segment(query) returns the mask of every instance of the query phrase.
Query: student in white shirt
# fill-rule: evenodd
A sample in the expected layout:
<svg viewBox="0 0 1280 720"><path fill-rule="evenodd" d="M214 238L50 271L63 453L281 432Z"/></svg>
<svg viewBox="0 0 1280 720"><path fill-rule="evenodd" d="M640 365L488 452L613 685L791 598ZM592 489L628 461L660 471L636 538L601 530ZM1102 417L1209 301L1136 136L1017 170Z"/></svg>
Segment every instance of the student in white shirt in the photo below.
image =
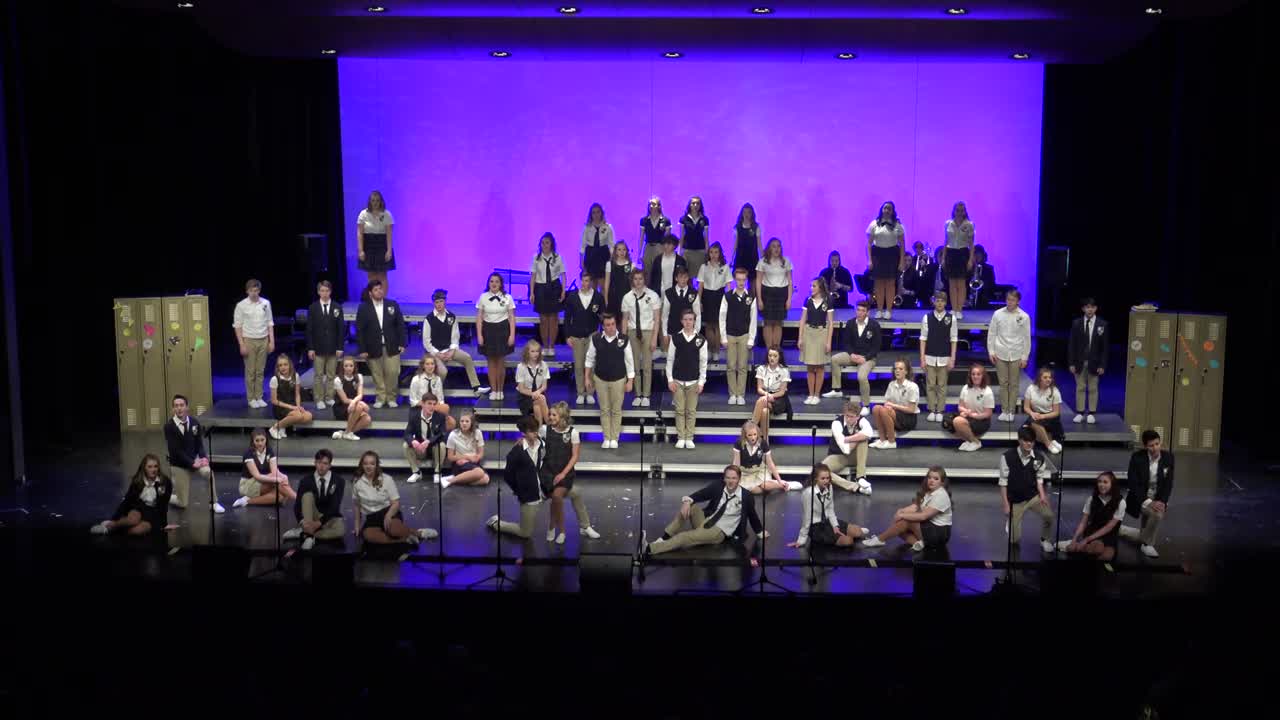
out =
<svg viewBox="0 0 1280 720"><path fill-rule="evenodd" d="M797 481L783 481L773 460L769 443L762 435L758 424L754 421L747 421L742 427L740 436L732 447L732 464L741 468L741 486L755 495L775 491L799 490L803 486Z"/></svg>
<svg viewBox="0 0 1280 720"><path fill-rule="evenodd" d="M1028 416L1024 426L1030 428L1035 434L1037 440L1048 449L1050 453L1057 454L1062 450L1060 441L1065 439L1065 434L1061 419L1061 395L1054 381L1052 368L1042 367L1037 371L1036 382L1027 387L1024 398L1024 410Z"/></svg>
<svg viewBox="0 0 1280 720"><path fill-rule="evenodd" d="M832 422L828 454L821 462L834 473L833 481L836 485L848 491L870 495L873 489L867 478L867 465L868 449L875 433L867 418L861 414L862 406L859 400L851 398L845 402L842 415ZM844 479L839 473L852 466L854 471L853 479Z"/></svg>
<svg viewBox="0 0 1280 720"><path fill-rule="evenodd" d="M238 488L241 495L233 504L233 508L241 508L251 505L273 505L284 500L277 499L277 494L289 500L297 499L296 492L291 486L285 473L279 470L276 453L269 448L267 434L262 428L252 430L249 448L242 456L242 474Z"/></svg>
<svg viewBox="0 0 1280 720"><path fill-rule="evenodd" d="M797 347L801 354L801 361L806 365L808 394L803 404L810 405L820 404L826 366L831 357L834 310L831 306L825 282L819 278L810 282L810 295L802 306Z"/></svg>
<svg viewBox="0 0 1280 720"><path fill-rule="evenodd" d="M791 300L793 267L790 259L784 256L781 240L775 237L770 239L765 248L763 256L756 266L759 277L757 285L757 298L764 322L762 334L766 348L780 346L782 338L782 323L786 320Z"/></svg>
<svg viewBox="0 0 1280 720"><path fill-rule="evenodd" d="M724 469L721 481L715 481L683 498L680 510L666 527L662 536L650 544L644 542L646 536L642 534L641 561L655 555L690 547L715 544L730 540L741 546L747 539L746 530L748 525L757 538L749 556L751 567L758 567L759 547L768 536L755 509L754 496L740 485L741 471L738 466L730 465ZM697 503L704 503L705 507L699 507Z"/></svg>
<svg viewBox="0 0 1280 720"><path fill-rule="evenodd" d="M405 522L401 513L400 497L394 481L390 476L383 473L379 455L372 451L367 451L361 456L352 494L356 532L366 542L377 544L407 543L416 546L422 539L431 539L438 536L438 531L429 528L414 529Z"/></svg>
<svg viewBox="0 0 1280 720"><path fill-rule="evenodd" d="M517 366L515 373L515 380L518 396L518 406L522 415L533 415L541 425L546 421L548 409L546 394L548 389L549 367L542 359L541 346L536 340L529 340L521 352L521 361Z"/></svg>
<svg viewBox="0 0 1280 720"><path fill-rule="evenodd" d="M487 359L489 385L493 388L489 395L490 402L504 400L505 368L506 356L514 350L515 334L515 301L505 290L503 278L499 273L491 273L487 281L487 289L476 302L477 313L476 321L478 349Z"/></svg>
<svg viewBox="0 0 1280 720"><path fill-rule="evenodd" d="M719 332L726 346L726 378L729 390L729 405L744 405L751 351L754 346L756 334L756 309L755 296L747 290L748 270L740 267L733 272L735 287L721 298L719 316Z"/></svg>
<svg viewBox="0 0 1280 720"><path fill-rule="evenodd" d="M529 301L534 307L539 316L539 335L542 344L543 354L550 357L554 357L554 347L559 325L559 314L563 307L566 291L565 275L566 269L562 258L556 250L556 241L552 233L546 231L539 240L539 251L533 260L531 268L531 279L529 289Z"/></svg>
<svg viewBox="0 0 1280 720"><path fill-rule="evenodd" d="M1003 422L1012 422L1018 406L1021 371L1026 368L1030 352L1031 332L1029 315L1019 308L1021 293L1016 288L1009 290L1006 296L1006 306L993 312L988 331L988 349L990 361L996 368L1001 394L1001 413L997 419Z"/></svg>
<svg viewBox="0 0 1280 720"><path fill-rule="evenodd" d="M944 263L939 268L939 272L945 276L949 296L952 300L953 315L958 319L962 319L962 309L968 293L967 284L974 265L974 226L967 212L967 206L962 200L954 204L951 216L944 225L945 243Z"/></svg>
<svg viewBox="0 0 1280 720"><path fill-rule="evenodd" d="M982 447L981 436L989 430L995 404L994 392L988 385L988 377L985 367L978 363L973 363L969 370L967 384L962 388L957 404L957 413L952 422L952 429L963 441L958 450L964 452L974 452Z"/></svg>
<svg viewBox="0 0 1280 720"><path fill-rule="evenodd" d="M356 360L348 355L342 359L338 376L333 380L335 401L332 406L335 419L346 422L346 429L333 432L332 439L339 440L357 441L361 439L356 433L370 426L372 422L368 404L363 401L363 376L357 371Z"/></svg>
<svg viewBox="0 0 1280 720"><path fill-rule="evenodd" d="M732 277L730 268L725 261L722 245L716 241L708 248L706 260L697 271L698 291L698 305L701 309L702 331L707 340L711 361L719 361L723 341L720 331L720 315L726 288Z"/></svg>
<svg viewBox="0 0 1280 720"><path fill-rule="evenodd" d="M473 409L466 409L457 422L457 428L451 432L446 442L446 460L452 467L453 475L442 477L441 483L442 489L454 485L469 485L484 486L490 482L490 477L483 467L485 448L485 442Z"/></svg>
<svg viewBox="0 0 1280 720"><path fill-rule="evenodd" d="M953 316L946 313L947 295L939 292L933 295L933 311L922 316L919 346L920 354L920 366L925 370L929 412L927 420L931 422L941 422L946 406L946 394L949 372L954 368L958 341L958 325Z"/></svg>
<svg viewBox="0 0 1280 720"><path fill-rule="evenodd" d="M753 409L753 419L759 426L765 438L768 439L769 423L771 416L786 414L789 421L792 416L792 408L788 394L790 371L782 362L781 350L777 346L768 348L765 365L756 366L756 384L758 396Z"/></svg>
<svg viewBox="0 0 1280 720"><path fill-rule="evenodd" d="M636 373L634 407L649 407L652 384L653 353L657 347L657 340L661 332L660 322L661 302L659 295L646 287L645 269L633 268L631 275L632 290L622 298L623 323L622 329L627 335L633 354L633 360Z"/></svg>
<svg viewBox="0 0 1280 720"><path fill-rule="evenodd" d="M438 372L436 356L425 355L419 360L419 365L411 381L409 388L409 395L410 417L415 413L419 412L422 397L428 394L434 395L437 399L434 410L446 416L446 431L452 431L456 426L456 420L452 417L450 405L443 401L444 395L443 381Z"/></svg>
<svg viewBox="0 0 1280 720"><path fill-rule="evenodd" d="M261 296L261 283L255 279L250 279L245 284L246 297L237 303L234 311L233 324L241 356L244 360L244 376L248 405L252 408L265 408L268 404L262 399L265 368L268 355L274 351L275 344L273 315L270 301Z"/></svg>
<svg viewBox="0 0 1280 720"><path fill-rule="evenodd" d="M904 356L895 360L893 370L894 378L886 388L883 403L875 407L872 412L872 422L881 438L870 446L875 449L897 449L896 438L898 433L915 429L919 411L919 389L917 384L908 378L910 374L909 360Z"/></svg>
<svg viewBox="0 0 1280 720"><path fill-rule="evenodd" d="M358 215L357 228L358 267L368 273L368 280L371 283L377 279L389 293L388 272L396 267L392 242L394 218L386 207L382 192L375 190L370 193L365 207Z"/></svg>
<svg viewBox="0 0 1280 720"><path fill-rule="evenodd" d="M1066 552L1091 555L1104 562L1109 562L1114 559L1120 534L1119 530L1126 511L1126 503L1113 472L1105 470L1096 477L1094 490L1083 506L1083 514L1070 540L1059 542L1059 549Z"/></svg>
<svg viewBox="0 0 1280 720"><path fill-rule="evenodd" d="M802 509L800 517L800 528L797 540L787 544L792 548L804 547L811 538L815 545L834 547L850 547L859 539L871 534L869 528L861 527L837 517L832 489L833 471L826 465L821 463L812 467L809 485L802 492Z"/></svg>
<svg viewBox="0 0 1280 720"><path fill-rule="evenodd" d="M891 319L892 301L897 291L897 282L900 274L905 268L905 230L896 213L896 206L891 200L882 204L879 214L867 227L869 272L874 277L874 296L877 308L875 319Z"/></svg>
<svg viewBox="0 0 1280 720"><path fill-rule="evenodd" d="M890 527L878 535L864 538L863 546L867 548L883 546L888 539L899 536L916 552L928 551L943 552L951 536L952 518L952 505L946 472L941 466L934 465L929 467L913 503L897 510L894 516L894 521Z"/></svg>
<svg viewBox="0 0 1280 720"><path fill-rule="evenodd" d="M296 372L291 358L284 352L277 357L276 370L269 382L272 409L276 421L268 432L277 440L285 438L287 428L299 424L310 424L313 420L313 415L303 407L301 399L301 384Z"/></svg>
<svg viewBox="0 0 1280 720"><path fill-rule="evenodd" d="M606 287L608 267L614 246L614 232L610 223L606 222L604 209L600 203L594 203L589 207L588 216L582 234L580 250L580 267L591 275L595 287Z"/></svg>

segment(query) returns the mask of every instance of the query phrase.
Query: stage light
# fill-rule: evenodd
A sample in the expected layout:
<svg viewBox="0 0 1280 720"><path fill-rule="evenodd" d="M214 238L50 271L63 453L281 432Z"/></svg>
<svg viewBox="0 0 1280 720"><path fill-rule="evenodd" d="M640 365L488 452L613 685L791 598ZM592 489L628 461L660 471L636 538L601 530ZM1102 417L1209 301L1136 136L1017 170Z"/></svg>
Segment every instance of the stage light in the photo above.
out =
<svg viewBox="0 0 1280 720"><path fill-rule="evenodd" d="M947 14L954 16L959 16L967 14L967 8L962 8L956 7L954 8L948 8L946 11Z"/></svg>
<svg viewBox="0 0 1280 720"><path fill-rule="evenodd" d="M856 54L849 52L843 52L836 54L835 58L842 60L851 60L857 58Z"/></svg>
<svg viewBox="0 0 1280 720"><path fill-rule="evenodd" d="M1147 7L1144 12L1148 15L1162 15L1164 9L1156 7Z"/></svg>
<svg viewBox="0 0 1280 720"><path fill-rule="evenodd" d="M573 15L579 13L579 8L572 6L562 6L558 8L558 13L566 15Z"/></svg>
<svg viewBox="0 0 1280 720"><path fill-rule="evenodd" d="M1022 52L1013 53L1010 57L1016 60L1026 60L1031 57L1029 53Z"/></svg>
<svg viewBox="0 0 1280 720"><path fill-rule="evenodd" d="M670 51L663 53L663 58L674 59L678 59L683 57L683 53L675 51Z"/></svg>
<svg viewBox="0 0 1280 720"><path fill-rule="evenodd" d="M180 9L192 9L195 7L194 3L188 2L178 2L176 6Z"/></svg>
<svg viewBox="0 0 1280 720"><path fill-rule="evenodd" d="M386 11L386 7L379 5L373 5L367 7L367 11L371 13L382 13Z"/></svg>
<svg viewBox="0 0 1280 720"><path fill-rule="evenodd" d="M753 7L751 13L758 15L764 15L771 14L775 11L770 7Z"/></svg>
<svg viewBox="0 0 1280 720"><path fill-rule="evenodd" d="M491 57L498 58L507 58L511 56L511 54L509 51L499 50L494 50L489 53Z"/></svg>
<svg viewBox="0 0 1280 720"><path fill-rule="evenodd" d="M336 49L323 49L320 51L322 55L336 55L337 52Z"/></svg>

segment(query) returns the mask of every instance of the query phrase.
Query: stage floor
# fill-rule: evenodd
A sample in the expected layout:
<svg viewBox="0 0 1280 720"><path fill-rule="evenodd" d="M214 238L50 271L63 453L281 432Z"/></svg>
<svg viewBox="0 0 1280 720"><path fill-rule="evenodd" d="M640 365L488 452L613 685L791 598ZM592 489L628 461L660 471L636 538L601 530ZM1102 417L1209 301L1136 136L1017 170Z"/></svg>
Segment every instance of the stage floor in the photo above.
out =
<svg viewBox="0 0 1280 720"><path fill-rule="evenodd" d="M1126 596L1162 596L1204 592L1212 588L1214 559L1236 552L1280 548L1280 520L1268 510L1280 494L1259 469L1221 470L1215 457L1180 456L1177 485L1160 544L1161 558L1150 562L1126 542L1102 582L1105 592ZM547 542L544 510L533 540L518 544L503 536L501 554L512 562L505 567L520 587L541 590L577 590L578 571L574 560L582 553L632 553L642 526L654 538L678 508L680 497L703 484L709 478L673 476L664 481L640 481L637 476L583 474L578 479L601 540L579 538L572 509L565 509L570 535L563 547ZM492 564L446 564L443 582L432 558L442 551L458 559L494 556L499 538L482 524L496 511L499 477L487 488L451 487L441 495L432 483L404 484L404 471L394 471L410 524L443 529L441 540L426 542L404 563L394 553L379 552L357 561L357 582L413 588L459 588L492 572ZM0 521L4 526L61 527L84 533L113 510L138 459L136 448L108 438L71 447L62 457L33 461L30 488L0 504ZM820 571L817 585L809 586L803 566L769 567L769 577L798 592L909 593L912 585L910 550L895 540L882 549L820 552L816 560L864 565ZM759 577L730 546L690 550L665 556L673 565L649 565L645 581L634 586L643 593L730 591ZM966 482L953 487L956 522L949 556L962 565L1005 559L1006 545L998 493L993 482ZM138 555L137 570L160 578L189 579L191 546L209 542L209 512L203 483L195 484L191 508L171 512L170 521L178 525L165 543L178 551L173 556ZM255 570L269 569L277 522L274 508L231 509L214 520L213 542L253 549ZM836 492L839 516L877 531L883 530L895 509L908 503L918 485L914 479L877 480L872 497ZM766 559L802 565L809 555L784 546L794 540L801 520L798 493L769 496L764 518L771 535L765 546ZM1066 538L1075 527L1087 490L1070 484L1063 490L1060 537ZM966 593L986 592L1002 571L962 567L957 573L958 589ZM1035 523L1028 519L1015 559L1034 563L1040 559ZM235 498L236 472L219 472L219 499L228 509ZM124 549L148 548L117 537L93 541ZM514 519L516 509L503 485L503 518ZM318 552L359 551L351 538ZM286 507L280 525L284 531L294 526L292 508ZM289 562L304 575L309 564L298 555ZM1019 573L1032 586L1039 580L1033 569ZM527 568L513 565L516 558L530 559Z"/></svg>

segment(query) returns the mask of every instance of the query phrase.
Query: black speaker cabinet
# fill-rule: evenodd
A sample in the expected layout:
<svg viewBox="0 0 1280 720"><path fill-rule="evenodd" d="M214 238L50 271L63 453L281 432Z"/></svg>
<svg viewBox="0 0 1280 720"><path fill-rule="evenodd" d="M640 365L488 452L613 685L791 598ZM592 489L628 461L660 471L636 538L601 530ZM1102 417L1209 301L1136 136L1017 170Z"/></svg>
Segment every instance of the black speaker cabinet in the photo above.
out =
<svg viewBox="0 0 1280 720"><path fill-rule="evenodd" d="M916 561L913 566L913 597L920 599L939 599L952 597L955 593L955 564L951 562L939 561Z"/></svg>
<svg viewBox="0 0 1280 720"><path fill-rule="evenodd" d="M247 583L251 557L247 549L238 547L197 545L192 548L192 570L194 582L198 584L240 584Z"/></svg>
<svg viewBox="0 0 1280 720"><path fill-rule="evenodd" d="M631 595L632 590L632 556L624 553L583 553L579 558L580 589L583 594Z"/></svg>
<svg viewBox="0 0 1280 720"><path fill-rule="evenodd" d="M351 587L354 583L354 573L355 555L348 553L334 553L313 554L311 562L312 582L315 586L335 587Z"/></svg>

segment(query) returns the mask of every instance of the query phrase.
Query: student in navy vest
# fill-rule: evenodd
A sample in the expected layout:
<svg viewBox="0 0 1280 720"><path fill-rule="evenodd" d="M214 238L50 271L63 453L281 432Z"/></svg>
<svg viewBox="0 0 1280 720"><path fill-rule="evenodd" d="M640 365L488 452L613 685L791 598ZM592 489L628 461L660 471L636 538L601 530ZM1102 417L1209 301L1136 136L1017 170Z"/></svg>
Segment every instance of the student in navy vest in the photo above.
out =
<svg viewBox="0 0 1280 720"><path fill-rule="evenodd" d="M1018 446L1003 453L1000 460L999 483L1003 512L1009 519L1008 529L1013 545L1020 544L1023 515L1030 510L1035 511L1041 517L1040 546L1045 553L1054 553L1055 546L1051 539L1054 517L1044 482L1049 479L1051 472L1049 464L1043 455L1035 449L1035 434L1025 426L1018 429Z"/></svg>
<svg viewBox="0 0 1280 720"><path fill-rule="evenodd" d="M170 504L180 508L188 507L191 475L196 474L210 483L211 494L214 498L214 511L219 514L225 512L225 508L216 500L216 488L214 484L214 477L204 445L200 426L196 419L189 416L187 399L181 395L174 395L172 400L173 416L164 428L168 459L174 487Z"/></svg>
<svg viewBox="0 0 1280 720"><path fill-rule="evenodd" d="M286 437L288 427L301 424L310 424L313 420L313 415L303 407L301 396L301 383L291 359L287 353L280 353L277 358L275 371L269 382L271 405L276 421L269 430L270 435L278 440Z"/></svg>
<svg viewBox="0 0 1280 720"><path fill-rule="evenodd" d="M356 434L371 425L372 421L368 406L363 400L363 376L358 372L355 359L350 355L341 360L339 375L334 380L335 401L332 407L335 419L346 423L345 430L338 430L331 435L334 440L360 441L360 437Z"/></svg>
<svg viewBox="0 0 1280 720"><path fill-rule="evenodd" d="M106 534L122 532L132 536L139 536L162 532L167 526L167 511L173 491L173 482L161 472L159 456L148 453L142 459L131 480L125 496L109 520L103 521L91 527L92 534Z"/></svg>
<svg viewBox="0 0 1280 720"><path fill-rule="evenodd" d="M531 415L524 415L517 421L516 426L522 437L514 443L507 455L504 471L504 478L519 507L519 523L504 521L496 513L486 521L486 526L496 532L513 535L524 540L530 539L533 535L538 512L546 498L542 482L542 470L546 457L546 449L539 433L541 423Z"/></svg>
<svg viewBox="0 0 1280 720"><path fill-rule="evenodd" d="M423 332L423 344L425 353L436 358L436 372L442 381L446 379L448 370L446 364L452 362L462 365L467 375L469 384L477 398L489 393L490 388L481 385L477 375L474 360L468 353L459 347L459 323L456 315L447 309L447 290L437 288L433 293L433 310L424 321Z"/></svg>
<svg viewBox="0 0 1280 720"><path fill-rule="evenodd" d="M1073 419L1074 423L1086 422L1090 424L1096 423L1095 414L1098 408L1099 381L1106 369L1109 340L1109 325L1097 315L1097 304L1091 296L1081 299L1083 316L1073 320L1069 337L1068 356L1069 369L1075 379L1076 391L1075 397L1076 413ZM1086 416L1086 398L1088 403Z"/></svg>
<svg viewBox="0 0 1280 720"><path fill-rule="evenodd" d="M1160 525L1165 518L1174 480L1174 455L1162 449L1162 439L1157 431L1149 429L1142 432L1141 439L1144 449L1132 454L1128 466L1128 490L1126 511L1129 516L1140 519L1141 529L1121 525L1120 532L1121 537L1139 542L1141 551L1146 557L1155 558L1160 556L1155 547Z"/></svg>
<svg viewBox="0 0 1280 720"><path fill-rule="evenodd" d="M314 454L314 472L306 475L300 480L294 507L295 520L300 525L284 533L284 540L302 539L301 550L311 550L317 540L326 541L340 540L345 535L345 526L342 511L342 504L345 491L345 479L332 472L333 453L325 447Z"/></svg>
<svg viewBox="0 0 1280 720"><path fill-rule="evenodd" d="M863 548L882 547L888 539L900 536L916 552L944 553L950 538L953 523L952 502L946 472L941 466L929 467L912 504L896 510L891 526L878 535L863 536Z"/></svg>
<svg viewBox="0 0 1280 720"><path fill-rule="evenodd" d="M661 326L664 335L659 339L659 347L665 350L669 344L671 337L679 332L683 326L682 317L685 310L691 310L695 317L695 329L701 327L701 305L698 300L698 294L690 285L690 276L687 268L677 268L675 276L675 284L662 293L662 305Z"/></svg>
<svg viewBox="0 0 1280 720"><path fill-rule="evenodd" d="M332 300L332 284L326 279L317 284L318 298L308 308L306 335L308 359L313 363L313 375L312 386L316 409L320 410L332 403L333 390L332 383L337 374L337 366L343 354L346 335L346 324L341 306Z"/></svg>
<svg viewBox="0 0 1280 720"><path fill-rule="evenodd" d="M709 220L704 214L703 200L698 196L691 196L687 203L685 214L680 218L679 222L682 228L682 235L680 241L680 247L688 265L689 274L693 277L697 277L700 269L706 260Z"/></svg>
<svg viewBox="0 0 1280 720"><path fill-rule="evenodd" d="M367 288L367 297L361 303L357 312L357 342L360 358L368 363L374 379L376 398L373 408L397 407L400 358L407 344L407 327L403 313L396 301L385 298L384 287L381 281L373 280Z"/></svg>
<svg viewBox="0 0 1280 720"><path fill-rule="evenodd" d="M727 380L730 405L745 405L745 394L750 365L750 354L755 342L756 332L756 296L747 290L748 270L740 267L734 270L734 288L726 293L721 303L719 316L720 332L726 347Z"/></svg>
<svg viewBox="0 0 1280 720"><path fill-rule="evenodd" d="M251 432L249 448L242 454L242 473L238 488L241 496L233 503L233 508L239 509L251 505L268 506L283 502L276 495L292 500L296 498L296 493L290 485L288 478L279 468L275 451L270 448L266 432L259 427Z"/></svg>
<svg viewBox="0 0 1280 720"><path fill-rule="evenodd" d="M696 332L696 322L694 309L684 309L681 316L682 330L669 337L667 348L668 357L666 367L669 388L674 398L677 436L676 448L695 449L694 437L698 400L705 387L708 356L705 338Z"/></svg>
<svg viewBox="0 0 1280 720"><path fill-rule="evenodd" d="M420 411L410 417L404 432L404 456L411 470L411 474L407 479L406 483L413 484L421 479L421 464L424 459L432 459L433 481L438 484L440 480L440 470L444 461L447 436L447 416L437 409L437 397L430 392L421 397Z"/></svg>
<svg viewBox="0 0 1280 720"><path fill-rule="evenodd" d="M833 473L829 467L821 463L814 466L811 471L809 486L803 490L799 534L796 541L788 543L788 547L798 548L806 546L810 538L818 545L833 547L850 547L859 539L870 534L870 530L837 517L832 489Z"/></svg>
<svg viewBox="0 0 1280 720"><path fill-rule="evenodd" d="M603 433L602 449L617 449L621 430L622 405L625 393L632 391L635 376L634 357L629 345L630 339L618 329L616 316L611 312L602 314L602 331L592 334L584 363L587 392L597 392Z"/></svg>
<svg viewBox="0 0 1280 720"><path fill-rule="evenodd" d="M566 295L566 284L565 280L566 268L562 257L557 253L555 237L551 232L544 232L539 241L539 253L534 257L531 267L529 294L529 301L534 307L539 316L539 337L542 344L543 356L554 357L554 346L558 331L560 313Z"/></svg>
<svg viewBox="0 0 1280 720"><path fill-rule="evenodd" d="M640 236L643 240L642 264L646 270L651 268L656 257L663 252L663 244L666 238L670 237L672 222L663 212L661 198L654 196L648 200L648 214L640 219Z"/></svg>
<svg viewBox="0 0 1280 720"><path fill-rule="evenodd" d="M1059 549L1069 553L1078 553L1091 555L1106 563L1114 560L1120 527L1126 510L1126 503L1114 473L1105 470L1096 477L1094 490L1084 504L1083 513L1071 539L1059 542Z"/></svg>
<svg viewBox="0 0 1280 720"><path fill-rule="evenodd" d="M584 268L579 275L578 291L569 295L565 303L565 335L573 353L574 373L577 405L594 404L594 397L587 392L585 360L589 348L591 335L599 329L601 315L605 310L605 301L603 295L595 289L595 282L591 272Z"/></svg>
<svg viewBox="0 0 1280 720"><path fill-rule="evenodd" d="M931 422L941 422L946 408L946 395L949 373L955 366L958 337L958 324L952 315L946 312L947 294L939 292L932 296L933 311L923 315L921 321L920 348L920 365L925 371L929 413L926 419Z"/></svg>
<svg viewBox="0 0 1280 720"><path fill-rule="evenodd" d="M867 478L867 459L870 445L875 433L869 421L861 412L862 405L856 398L845 401L842 414L832 422L828 453L821 463L833 472L833 482L839 487L852 492L870 495L873 489ZM853 480L842 478L840 473L851 466L854 470Z"/></svg>
<svg viewBox="0 0 1280 720"><path fill-rule="evenodd" d="M740 485L741 470L736 466L730 465L724 469L722 478L683 498L681 508L659 539L647 544L642 533L642 558L695 546L719 544L729 539L740 547L745 545L748 525L757 538L751 549L749 559L752 567L758 567L759 547L769 535L762 530L762 524L755 508L753 495ZM705 507L698 507L696 503L706 503Z"/></svg>
<svg viewBox="0 0 1280 720"><path fill-rule="evenodd" d="M870 413L870 390L869 375L874 368L876 358L881 348L881 327L878 321L869 317L869 303L865 300L859 300L855 307L855 318L844 325L840 350L831 356L831 390L822 397L834 398L843 397L842 389L842 373L845 366L854 365L856 369L861 402L864 415Z"/></svg>

